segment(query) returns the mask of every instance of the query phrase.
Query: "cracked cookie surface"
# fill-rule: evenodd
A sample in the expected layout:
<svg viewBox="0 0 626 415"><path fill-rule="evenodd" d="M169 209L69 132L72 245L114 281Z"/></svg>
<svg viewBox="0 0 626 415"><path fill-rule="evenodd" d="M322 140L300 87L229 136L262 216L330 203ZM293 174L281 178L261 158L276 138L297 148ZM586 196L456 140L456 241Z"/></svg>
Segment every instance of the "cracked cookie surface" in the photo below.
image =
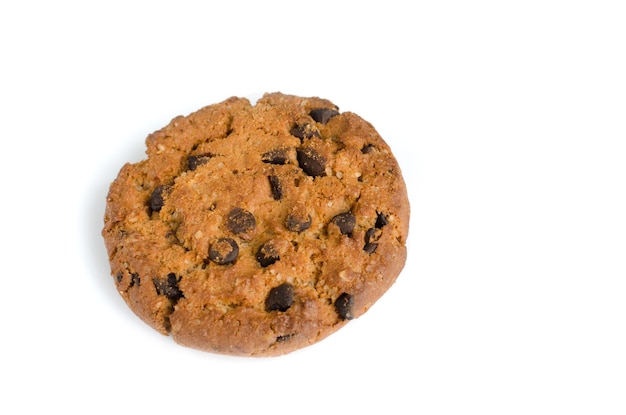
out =
<svg viewBox="0 0 626 415"><path fill-rule="evenodd" d="M183 345L211 352L238 355L266 356L283 354L319 341L368 310L393 283L405 264L409 217L409 204L401 171L388 145L368 122L351 112L342 112L329 100L272 93L264 95L254 106L245 98L232 98L183 117L176 117L164 128L147 137L147 160L125 165L109 189L103 232L116 288L133 311L149 325Z"/></svg>

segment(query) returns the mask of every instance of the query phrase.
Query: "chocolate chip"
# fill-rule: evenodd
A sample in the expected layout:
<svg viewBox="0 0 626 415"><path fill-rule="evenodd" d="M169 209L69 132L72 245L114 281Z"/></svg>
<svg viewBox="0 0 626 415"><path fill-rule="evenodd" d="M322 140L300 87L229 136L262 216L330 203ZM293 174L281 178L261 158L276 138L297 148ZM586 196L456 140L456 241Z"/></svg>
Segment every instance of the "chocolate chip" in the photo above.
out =
<svg viewBox="0 0 626 415"><path fill-rule="evenodd" d="M290 308L294 301L294 287L288 283L284 283L280 285L271 289L266 299L265 303L265 307L266 311L280 311L284 312Z"/></svg>
<svg viewBox="0 0 626 415"><path fill-rule="evenodd" d="M178 285L181 279L180 277L173 273L169 273L165 278L154 278L153 281L155 287L158 295L164 295L169 299L173 301L177 301L181 298L184 297L183 292L179 289Z"/></svg>
<svg viewBox="0 0 626 415"><path fill-rule="evenodd" d="M280 259L279 253L276 249L271 241L268 241L260 246L256 254L256 258L259 263L262 267L266 267L273 264Z"/></svg>
<svg viewBox="0 0 626 415"><path fill-rule="evenodd" d="M378 212L377 213L377 217L375 225L375 228L380 229L389 223L386 215L382 213Z"/></svg>
<svg viewBox="0 0 626 415"><path fill-rule="evenodd" d="M205 153L207 154L197 155L193 155L188 157L188 166L189 170L193 171L194 170L199 166L208 163L209 161L214 155L210 153Z"/></svg>
<svg viewBox="0 0 626 415"><path fill-rule="evenodd" d="M268 176L269 182L270 182L271 192L274 199L274 200L278 200L282 199L283 195L283 192L282 187L279 180L277 176Z"/></svg>
<svg viewBox="0 0 626 415"><path fill-rule="evenodd" d="M285 165L288 161L288 157L286 149L275 149L267 152L262 155L262 161L265 163L280 165Z"/></svg>
<svg viewBox="0 0 626 415"><path fill-rule="evenodd" d="M238 244L233 239L229 238L220 238L214 243L209 247L209 259L214 262L220 265L225 265L229 264L234 263L238 256L239 250Z"/></svg>
<svg viewBox="0 0 626 415"><path fill-rule="evenodd" d="M301 216L298 212L294 212L289 214L286 219L285 224L288 230L295 232L301 232L308 229L311 226L312 220L311 216L309 215L305 218Z"/></svg>
<svg viewBox="0 0 626 415"><path fill-rule="evenodd" d="M140 278L138 274L136 273L132 273L131 276L131 280L130 287L135 286L135 285L140 286Z"/></svg>
<svg viewBox="0 0 626 415"><path fill-rule="evenodd" d="M283 335L276 337L276 342L283 342L287 341L292 338L295 334L286 334L288 335Z"/></svg>
<svg viewBox="0 0 626 415"><path fill-rule="evenodd" d="M121 282L123 278L123 274L120 272L118 272L115 276L115 278L117 282L117 283L121 283Z"/></svg>
<svg viewBox="0 0 626 415"><path fill-rule="evenodd" d="M339 227L340 231L343 235L348 235L349 237L352 233L356 224L356 217L350 212L347 212L336 215L331 221L332 223Z"/></svg>
<svg viewBox="0 0 626 415"><path fill-rule="evenodd" d="M296 125L290 130L290 134L301 139L302 140L306 138L310 138L314 137L321 138L321 137L318 131L314 130L310 124L304 124L300 125Z"/></svg>
<svg viewBox="0 0 626 415"><path fill-rule="evenodd" d="M380 236L380 231L375 228L371 228L366 231L365 238L365 244L363 249L366 253L371 254L375 252L378 246L376 242Z"/></svg>
<svg viewBox="0 0 626 415"><path fill-rule="evenodd" d="M150 197L149 206L152 212L159 212L162 208L164 204L164 199L171 189L171 186L167 185L158 185L153 191Z"/></svg>
<svg viewBox="0 0 626 415"><path fill-rule="evenodd" d="M325 176L325 165L326 161L325 158L312 148L305 147L297 149L297 159L300 167L307 175L315 177L320 176Z"/></svg>
<svg viewBox="0 0 626 415"><path fill-rule="evenodd" d="M346 320L350 320L354 318L352 309L354 304L353 297L349 294L344 292L339 296L335 302L335 308L337 312L341 319Z"/></svg>
<svg viewBox="0 0 626 415"><path fill-rule="evenodd" d="M325 124L333 117L340 114L339 112L333 109L329 108L318 108L320 109L315 109L310 112L310 116L317 122Z"/></svg>
<svg viewBox="0 0 626 415"><path fill-rule="evenodd" d="M372 144L368 144L364 146L363 146L361 150L362 153L365 154L369 154L371 151L376 149L376 147Z"/></svg>
<svg viewBox="0 0 626 415"><path fill-rule="evenodd" d="M256 221L254 216L249 212L243 209L239 208L233 208L229 213L227 219L227 226L229 230L235 234L240 234L255 229L256 225Z"/></svg>
<svg viewBox="0 0 626 415"><path fill-rule="evenodd" d="M378 244L376 243L366 243L363 249L366 253L371 254L375 252L378 246Z"/></svg>

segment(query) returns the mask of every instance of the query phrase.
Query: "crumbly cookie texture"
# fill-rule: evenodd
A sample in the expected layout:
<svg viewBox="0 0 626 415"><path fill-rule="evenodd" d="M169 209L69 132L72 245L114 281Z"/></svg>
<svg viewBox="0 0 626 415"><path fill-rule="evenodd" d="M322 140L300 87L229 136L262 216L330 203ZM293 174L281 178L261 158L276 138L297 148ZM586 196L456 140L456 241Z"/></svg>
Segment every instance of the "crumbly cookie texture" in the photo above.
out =
<svg viewBox="0 0 626 415"><path fill-rule="evenodd" d="M264 95L254 106L246 99L234 97L186 116L176 117L164 128L147 137L147 160L125 165L109 189L103 232L115 284L130 308L149 325L183 345L216 353L252 356L280 355L314 343L366 312L394 282L405 264L409 217L409 204L401 171L391 151L372 125L353 113L342 112L329 100L272 93Z"/></svg>

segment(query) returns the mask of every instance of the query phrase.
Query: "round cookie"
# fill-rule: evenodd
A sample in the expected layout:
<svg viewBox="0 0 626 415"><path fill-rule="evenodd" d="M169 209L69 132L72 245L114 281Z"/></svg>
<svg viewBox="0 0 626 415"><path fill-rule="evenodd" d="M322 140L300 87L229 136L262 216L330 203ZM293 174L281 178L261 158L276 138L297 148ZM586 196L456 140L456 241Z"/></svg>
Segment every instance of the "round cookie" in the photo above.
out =
<svg viewBox="0 0 626 415"><path fill-rule="evenodd" d="M366 312L394 282L405 264L409 217L409 204L401 171L391 151L372 125L350 112L342 112L329 100L266 93L254 106L245 98L232 98L183 117L174 118L169 125L147 137L147 160L125 165L109 189L103 233L116 286L131 309L149 325L183 345L216 353L259 356L279 355L315 343Z"/></svg>

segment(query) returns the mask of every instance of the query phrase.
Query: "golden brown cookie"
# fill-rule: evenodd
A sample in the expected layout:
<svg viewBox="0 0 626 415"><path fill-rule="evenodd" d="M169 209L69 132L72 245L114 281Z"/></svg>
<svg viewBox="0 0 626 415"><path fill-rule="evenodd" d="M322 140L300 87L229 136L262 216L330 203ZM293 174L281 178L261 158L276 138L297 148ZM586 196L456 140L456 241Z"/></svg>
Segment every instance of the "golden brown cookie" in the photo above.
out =
<svg viewBox="0 0 626 415"><path fill-rule="evenodd" d="M370 124L351 112L342 112L328 100L267 93L254 106L245 98L232 98L171 121L169 125L146 138L148 159L124 166L109 189L103 233L116 286L129 307L150 326L185 346L223 354L263 356L283 354L317 342L367 311L397 278L405 263L409 216L409 205L401 171L389 147Z"/></svg>

